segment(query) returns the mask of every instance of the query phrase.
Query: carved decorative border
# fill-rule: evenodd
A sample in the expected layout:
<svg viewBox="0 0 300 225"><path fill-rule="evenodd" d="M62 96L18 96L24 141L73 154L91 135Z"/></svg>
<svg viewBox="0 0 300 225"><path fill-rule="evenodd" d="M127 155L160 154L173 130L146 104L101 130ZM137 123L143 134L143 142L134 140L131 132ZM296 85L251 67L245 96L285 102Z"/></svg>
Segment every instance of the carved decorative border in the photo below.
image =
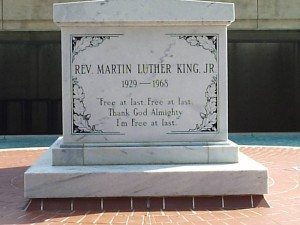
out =
<svg viewBox="0 0 300 225"><path fill-rule="evenodd" d="M218 77L214 76L210 85L209 84L206 90L205 95L205 96L207 100L205 107L205 112L200 112L200 116L202 120L201 124L196 124L196 128L188 130L191 131L217 131L217 78Z"/></svg>
<svg viewBox="0 0 300 225"><path fill-rule="evenodd" d="M183 39L191 46L196 46L201 47L205 50L207 50L211 52L214 56L214 57L217 62L217 36L197 35L183 35L178 37L179 39Z"/></svg>
<svg viewBox="0 0 300 225"><path fill-rule="evenodd" d="M72 80L73 88L73 132L76 133L86 133L95 132L100 133L104 132L101 130L97 130L94 125L90 126L89 120L91 116L91 114L86 113L86 109L84 101L85 97L85 95L83 87L79 85L77 78L73 78Z"/></svg>
<svg viewBox="0 0 300 225"><path fill-rule="evenodd" d="M89 121L92 115L86 112L86 107L84 101L85 97L85 93L83 87L79 83L78 79L71 75L72 81L72 91L73 95L72 100L73 101L72 116L73 124L72 129L72 133L77 134L90 134L92 133L117 135L122 133L119 132L105 132L102 130L96 129L96 125L91 125ZM103 40L108 40L112 37L117 37L120 35L75 35L71 36L71 40L72 44L71 49L71 60L73 64L76 56L81 52L85 51L87 48L98 47L105 41Z"/></svg>
<svg viewBox="0 0 300 225"><path fill-rule="evenodd" d="M79 37L74 36L72 39L72 62L74 62L76 54L77 55L88 48L97 47L105 41L103 40L110 39L110 36L87 36Z"/></svg>
<svg viewBox="0 0 300 225"><path fill-rule="evenodd" d="M202 121L194 126L196 127L187 131L190 132L214 132L218 131L217 124L217 109L218 111L217 102L217 77L213 76L211 83L207 86L205 94L206 100L205 108L205 112L201 112L200 115ZM207 50L213 55L216 62L218 62L218 51L217 41L218 37L216 35L210 36L212 35L179 35L177 39L182 39L186 41L190 46L194 46L204 48L202 49Z"/></svg>

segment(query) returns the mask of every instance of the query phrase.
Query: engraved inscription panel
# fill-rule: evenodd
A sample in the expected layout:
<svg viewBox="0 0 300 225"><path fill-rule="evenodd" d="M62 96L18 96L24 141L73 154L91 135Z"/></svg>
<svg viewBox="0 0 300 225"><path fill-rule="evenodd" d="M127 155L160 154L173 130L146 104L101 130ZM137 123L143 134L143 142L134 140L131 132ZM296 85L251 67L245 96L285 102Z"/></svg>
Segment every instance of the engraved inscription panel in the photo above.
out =
<svg viewBox="0 0 300 225"><path fill-rule="evenodd" d="M72 122L71 129L72 135L93 135L119 136L122 141L128 142L141 141L177 141L179 136L191 137L186 140L195 140L197 135L213 133L218 134L218 86L219 62L218 35L203 33L168 33L162 29L154 33L150 29L148 34L134 32L120 33L74 34L70 35L70 81L72 107L71 114Z"/></svg>

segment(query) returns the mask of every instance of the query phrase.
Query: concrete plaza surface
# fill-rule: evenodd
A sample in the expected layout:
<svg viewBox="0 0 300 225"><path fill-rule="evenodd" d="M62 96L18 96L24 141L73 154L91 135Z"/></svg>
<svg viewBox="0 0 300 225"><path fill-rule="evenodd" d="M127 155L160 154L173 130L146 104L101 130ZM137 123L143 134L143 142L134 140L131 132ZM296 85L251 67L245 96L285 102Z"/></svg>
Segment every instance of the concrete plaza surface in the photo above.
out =
<svg viewBox="0 0 300 225"><path fill-rule="evenodd" d="M131 210L125 207L127 199L104 199L104 210L92 210L89 206L97 201L100 203L100 199L73 199L51 200L43 199L33 200L30 205L28 199L23 198L23 176L24 172L45 150L25 151L0 151L0 224L122 224L231 224L285 224L300 224L300 189L299 185L300 179L300 148L258 147L242 147L241 151L255 160L261 163L269 169L269 194L265 195L265 199L259 198L259 196L242 196L238 198L222 196L198 199L199 205L195 197L195 206L193 210L187 203L187 198L181 198L165 199L159 198L150 200L150 209L142 209ZM133 204L137 203L134 199ZM209 204L213 202L217 204Z"/></svg>

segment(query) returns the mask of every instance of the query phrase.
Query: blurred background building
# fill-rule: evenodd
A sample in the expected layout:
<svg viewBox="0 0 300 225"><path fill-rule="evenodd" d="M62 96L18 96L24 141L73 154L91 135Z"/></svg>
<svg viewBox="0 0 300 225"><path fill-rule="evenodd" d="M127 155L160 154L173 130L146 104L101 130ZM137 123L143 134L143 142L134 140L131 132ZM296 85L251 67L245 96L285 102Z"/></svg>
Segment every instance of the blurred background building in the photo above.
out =
<svg viewBox="0 0 300 225"><path fill-rule="evenodd" d="M234 2L236 9L236 21L230 26L228 34L229 62L229 132L289 132L300 131L300 0L218 0L218 2ZM0 0L0 134L57 134L62 132L61 105L61 72L60 33L58 28L52 23L52 4L58 2L70 2L70 0Z"/></svg>

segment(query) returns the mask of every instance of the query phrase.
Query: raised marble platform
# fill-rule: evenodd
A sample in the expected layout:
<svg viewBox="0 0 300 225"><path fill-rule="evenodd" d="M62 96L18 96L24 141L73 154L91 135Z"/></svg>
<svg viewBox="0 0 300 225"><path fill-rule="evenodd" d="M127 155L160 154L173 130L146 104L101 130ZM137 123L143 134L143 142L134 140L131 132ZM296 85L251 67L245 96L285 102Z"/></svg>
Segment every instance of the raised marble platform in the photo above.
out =
<svg viewBox="0 0 300 225"><path fill-rule="evenodd" d="M115 165L81 166L51 166L51 150L48 150L38 161L38 162L27 170L24 175L25 197L30 198L57 198L90 197L123 197L128 196L132 197L145 196L188 196L233 195L259 195L268 193L267 178L267 169L263 166L241 153L239 153L239 163L225 164L195 164L181 165L177 164L169 165Z"/></svg>
<svg viewBox="0 0 300 225"><path fill-rule="evenodd" d="M53 160L53 165L59 166L76 165L121 165L144 164L187 164L210 163L233 163L238 162L238 145L230 141L224 142L194 143L193 145L163 146L145 146L145 144L137 144L137 146L125 147L120 146L112 147L100 145L102 143L95 144L91 143L70 145L63 144L63 138L61 137L49 148L52 150Z"/></svg>

